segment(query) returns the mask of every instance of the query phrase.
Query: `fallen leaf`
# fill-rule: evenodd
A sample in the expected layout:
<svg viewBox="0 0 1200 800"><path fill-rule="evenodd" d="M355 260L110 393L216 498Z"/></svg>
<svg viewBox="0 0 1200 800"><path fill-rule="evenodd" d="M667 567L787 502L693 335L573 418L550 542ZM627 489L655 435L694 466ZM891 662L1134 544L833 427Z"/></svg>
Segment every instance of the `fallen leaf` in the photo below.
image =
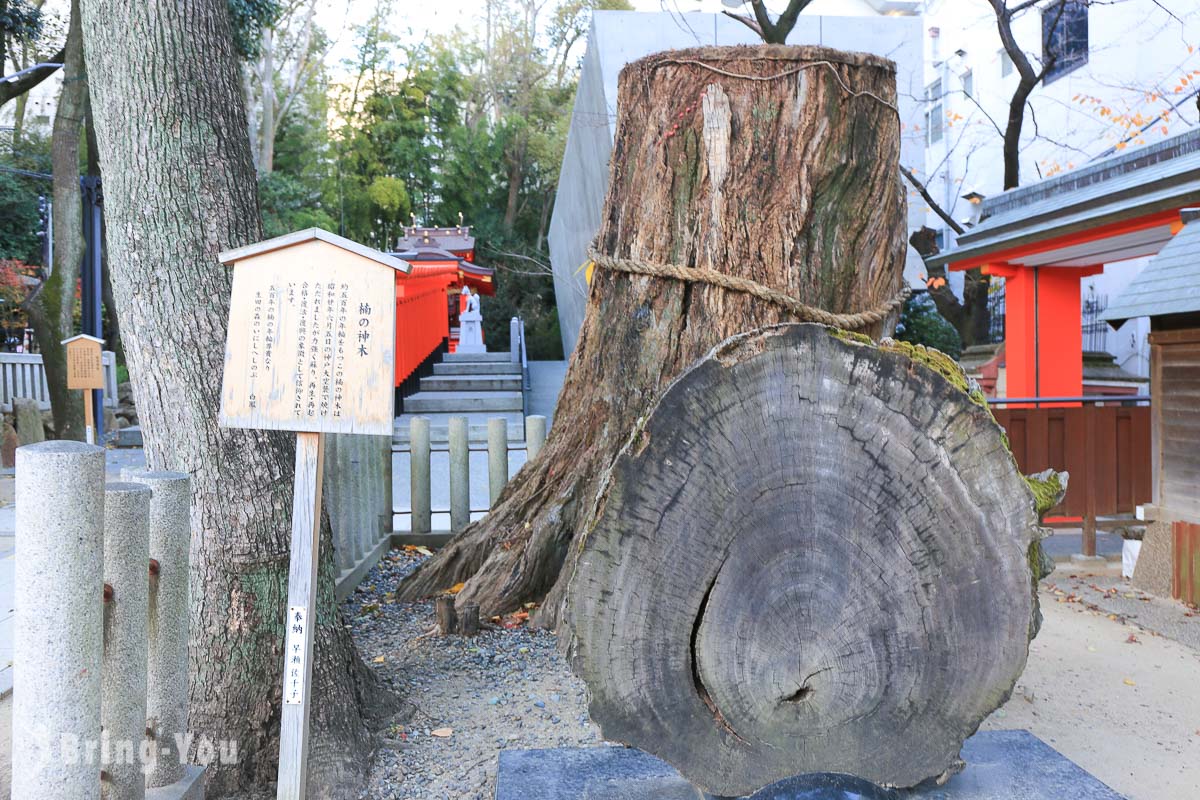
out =
<svg viewBox="0 0 1200 800"><path fill-rule="evenodd" d="M453 733L453 729L449 727L439 728L431 731L431 736L442 738L449 738Z"/></svg>
<svg viewBox="0 0 1200 800"><path fill-rule="evenodd" d="M385 656L381 655L373 659L373 663L385 663L386 659Z"/></svg>
<svg viewBox="0 0 1200 800"><path fill-rule="evenodd" d="M1136 635L1130 634L1125 641L1128 643L1140 643L1140 641Z"/></svg>
<svg viewBox="0 0 1200 800"><path fill-rule="evenodd" d="M465 582L459 582L446 590L446 593L453 595L458 594L465 586Z"/></svg>
<svg viewBox="0 0 1200 800"><path fill-rule="evenodd" d="M1125 678L1123 681L1124 684L1128 686L1136 686L1136 685L1135 681L1129 678Z"/></svg>
<svg viewBox="0 0 1200 800"><path fill-rule="evenodd" d="M415 551L420 554L427 556L432 556L432 551L424 546L416 546Z"/></svg>

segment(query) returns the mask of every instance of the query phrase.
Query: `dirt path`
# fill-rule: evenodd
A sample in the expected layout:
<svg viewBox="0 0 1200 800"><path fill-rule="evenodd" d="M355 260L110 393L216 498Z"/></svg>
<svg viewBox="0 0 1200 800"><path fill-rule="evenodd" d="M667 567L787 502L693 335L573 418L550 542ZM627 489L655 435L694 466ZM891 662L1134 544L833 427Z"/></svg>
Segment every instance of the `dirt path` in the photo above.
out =
<svg viewBox="0 0 1200 800"><path fill-rule="evenodd" d="M984 723L983 729L1023 728L1030 731L1131 800L1195 800L1200 794L1200 667L1200 653L1184 645L1065 599L1070 595L1056 595L1051 587L1044 584L1041 594L1045 622L1039 636L1032 642L1029 664L1012 699Z"/></svg>

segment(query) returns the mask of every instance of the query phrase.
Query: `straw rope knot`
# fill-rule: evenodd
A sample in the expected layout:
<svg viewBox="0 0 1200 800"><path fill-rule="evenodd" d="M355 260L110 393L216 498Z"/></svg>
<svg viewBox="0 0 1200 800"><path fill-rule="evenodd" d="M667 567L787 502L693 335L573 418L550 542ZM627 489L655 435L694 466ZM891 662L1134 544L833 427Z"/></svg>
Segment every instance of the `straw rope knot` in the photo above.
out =
<svg viewBox="0 0 1200 800"><path fill-rule="evenodd" d="M791 295L749 279L730 275L708 268L656 263L634 259L615 258L591 251L588 256L595 266L613 271L716 286L732 292L747 294L785 309L802 322L813 322L848 330L857 330L881 322L902 307L911 292L903 285L894 296L871 309L853 313L832 313L805 303Z"/></svg>

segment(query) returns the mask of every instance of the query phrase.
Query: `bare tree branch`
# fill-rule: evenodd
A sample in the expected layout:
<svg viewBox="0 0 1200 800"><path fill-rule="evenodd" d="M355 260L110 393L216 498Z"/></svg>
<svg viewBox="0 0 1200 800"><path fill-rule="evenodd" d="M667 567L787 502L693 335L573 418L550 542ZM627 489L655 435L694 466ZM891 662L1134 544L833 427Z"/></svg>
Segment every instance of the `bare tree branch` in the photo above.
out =
<svg viewBox="0 0 1200 800"><path fill-rule="evenodd" d="M19 77L12 77L0 79L0 106L17 97L24 94L48 78L61 67L66 53L65 47L57 52L46 65L31 68Z"/></svg>
<svg viewBox="0 0 1200 800"><path fill-rule="evenodd" d="M912 171L903 165L899 166L901 173L918 192L932 210L958 234L964 233L965 229L939 204L932 198L927 188L915 175Z"/></svg>

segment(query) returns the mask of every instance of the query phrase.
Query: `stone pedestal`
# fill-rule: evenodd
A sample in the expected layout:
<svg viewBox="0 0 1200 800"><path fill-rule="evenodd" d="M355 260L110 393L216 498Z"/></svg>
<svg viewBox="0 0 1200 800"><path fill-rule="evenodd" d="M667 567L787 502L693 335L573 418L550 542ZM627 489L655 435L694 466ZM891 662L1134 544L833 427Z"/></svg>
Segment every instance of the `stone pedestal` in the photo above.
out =
<svg viewBox="0 0 1200 800"><path fill-rule="evenodd" d="M961 754L968 767L941 787L925 785L911 790L885 790L850 776L827 774L799 776L769 786L742 800L1067 800L1124 800L1121 796L1027 731L984 731L968 739ZM637 749L604 746L592 748L567 748L544 750L507 750L500 753L495 800L718 800L696 789L666 763Z"/></svg>
<svg viewBox="0 0 1200 800"><path fill-rule="evenodd" d="M459 316L460 328L459 339L456 352L461 353L486 353L487 349L483 342L482 329L482 317L478 311L463 311Z"/></svg>

